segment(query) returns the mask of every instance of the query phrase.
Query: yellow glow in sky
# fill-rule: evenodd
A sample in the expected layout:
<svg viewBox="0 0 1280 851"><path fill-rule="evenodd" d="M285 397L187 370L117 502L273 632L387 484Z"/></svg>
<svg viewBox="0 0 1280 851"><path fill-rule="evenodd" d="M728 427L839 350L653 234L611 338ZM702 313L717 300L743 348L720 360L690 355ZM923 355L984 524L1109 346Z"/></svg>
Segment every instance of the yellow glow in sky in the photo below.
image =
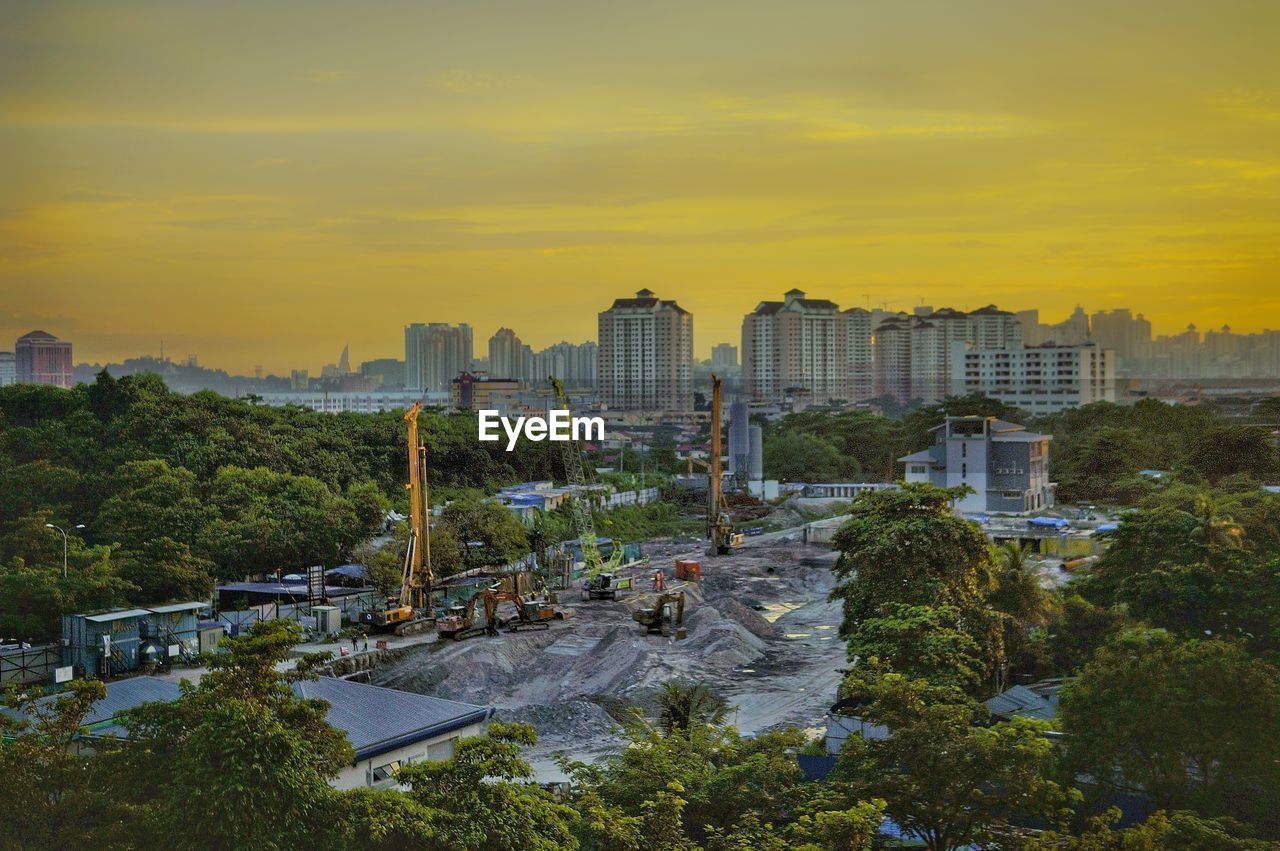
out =
<svg viewBox="0 0 1280 851"><path fill-rule="evenodd" d="M1040 307L1043 320L1060 320L1075 306L1142 310L1162 334L1196 324L1247 331L1280 325L1280 2L1222 2L655 2L165 3L0 3L0 345L37 326L75 342L77 359L98 361L165 349L235 371L319 368L350 342L353 361L401 354L405 323L468 321L476 330L478 355L501 324L535 346L595 337L596 311L644 286L694 312L697 354L738 337L743 313L795 286L843 305Z"/></svg>

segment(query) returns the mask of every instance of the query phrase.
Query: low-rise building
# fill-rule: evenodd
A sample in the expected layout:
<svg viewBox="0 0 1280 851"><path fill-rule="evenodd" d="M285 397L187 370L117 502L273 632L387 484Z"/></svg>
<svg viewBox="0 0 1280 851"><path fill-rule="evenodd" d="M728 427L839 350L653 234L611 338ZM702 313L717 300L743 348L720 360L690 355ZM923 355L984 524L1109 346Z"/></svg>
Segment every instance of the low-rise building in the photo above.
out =
<svg viewBox="0 0 1280 851"><path fill-rule="evenodd" d="M1115 353L1091 343L1070 346L1050 344L1035 346L983 349L958 341L953 344L951 360L951 396L981 394L1037 415L1048 414L1101 401L1116 402Z"/></svg>
<svg viewBox="0 0 1280 851"><path fill-rule="evenodd" d="M905 481L927 483L946 488L967 486L974 491L957 501L957 509L966 512L997 512L1026 513L1053 506L1055 486L1048 480L1049 435L1027 432L1024 426L990 417L946 417L944 423L932 429L936 441L929 448L898 459L906 468Z"/></svg>
<svg viewBox="0 0 1280 851"><path fill-rule="evenodd" d="M300 680L291 684L295 694L304 699L327 702L326 722L344 733L355 752L355 760L330 781L333 788L396 787L395 772L406 765L424 760L444 760L453 756L459 739L481 734L493 708L470 704L330 677L321 677L315 680ZM141 675L105 684L106 696L92 705L84 720L85 735L92 737L125 737L128 733L119 720L127 711L149 702L168 702L180 698L179 682ZM0 708L0 712L15 718L25 717L19 711ZM58 695L48 695L40 701L57 701Z"/></svg>

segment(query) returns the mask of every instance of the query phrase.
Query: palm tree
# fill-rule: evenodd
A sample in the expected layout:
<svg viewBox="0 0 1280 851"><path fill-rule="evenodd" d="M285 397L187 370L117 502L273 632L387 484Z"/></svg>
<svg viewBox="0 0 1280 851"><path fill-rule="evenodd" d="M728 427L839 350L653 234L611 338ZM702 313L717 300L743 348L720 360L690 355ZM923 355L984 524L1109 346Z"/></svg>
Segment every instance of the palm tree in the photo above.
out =
<svg viewBox="0 0 1280 851"><path fill-rule="evenodd" d="M670 735L674 729L689 730L692 725L718 726L723 724L728 714L728 703L704 684L698 683L687 686L674 682L666 682L658 696L659 722L665 734Z"/></svg>
<svg viewBox="0 0 1280 851"><path fill-rule="evenodd" d="M1056 602L1055 598L1044 586L1042 565L1029 559L1030 549L1010 539L997 548L998 562L997 587L991 595L991 604L1010 615L1025 627L1043 626L1051 620Z"/></svg>
<svg viewBox="0 0 1280 851"><path fill-rule="evenodd" d="M1196 525L1191 534L1191 539L1212 548L1231 549L1242 549L1245 533L1244 528L1228 515L1221 513L1218 505L1209 495L1201 493L1196 496L1193 511Z"/></svg>

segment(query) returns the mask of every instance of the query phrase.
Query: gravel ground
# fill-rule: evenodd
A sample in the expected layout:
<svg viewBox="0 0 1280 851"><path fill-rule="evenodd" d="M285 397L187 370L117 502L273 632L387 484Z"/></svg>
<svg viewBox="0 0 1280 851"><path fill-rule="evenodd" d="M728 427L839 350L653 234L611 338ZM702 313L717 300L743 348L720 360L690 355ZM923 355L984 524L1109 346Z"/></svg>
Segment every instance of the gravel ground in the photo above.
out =
<svg viewBox="0 0 1280 851"><path fill-rule="evenodd" d="M405 655L371 672L375 684L497 707L497 718L532 723L539 732L539 744L529 755L542 781L562 778L551 757L559 751L588 762L623 745L626 737L604 706L648 703L664 681L705 682L730 701L732 722L745 734L783 725L819 728L834 697L845 655L837 635L841 607L827 601L834 553L793 543L765 540L718 559L706 558L695 544L671 542L646 546L652 566L634 574L639 592L624 600L582 602L570 591L561 602L574 616L541 632L504 633L499 637L482 636L461 642L434 641L409 648ZM667 574L668 586L686 590L685 640L645 635L630 613L646 603L652 571L661 565ZM701 583L674 583L670 569L676 558L696 558L704 564Z"/></svg>

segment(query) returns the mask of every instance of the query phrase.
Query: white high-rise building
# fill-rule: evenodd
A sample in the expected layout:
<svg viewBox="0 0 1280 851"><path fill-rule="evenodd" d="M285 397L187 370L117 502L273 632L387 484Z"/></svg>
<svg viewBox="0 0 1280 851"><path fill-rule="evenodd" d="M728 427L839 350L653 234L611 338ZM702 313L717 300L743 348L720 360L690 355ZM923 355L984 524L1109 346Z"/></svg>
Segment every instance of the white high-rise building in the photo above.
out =
<svg viewBox="0 0 1280 851"><path fill-rule="evenodd" d="M874 363L875 395L891 395L901 404L917 400L925 404L936 404L952 394L952 357L957 343L992 349L1019 348L1022 340L1021 325L1012 313L988 306L969 314L945 307L922 314L892 316L875 327Z"/></svg>
<svg viewBox="0 0 1280 851"><path fill-rule="evenodd" d="M864 308L850 308L841 313L843 324L844 348L847 357L846 376L847 398L854 403L864 402L875 397L873 333L872 314Z"/></svg>
<svg viewBox="0 0 1280 851"><path fill-rule="evenodd" d="M800 393L816 404L833 399L842 400L848 397L847 377L848 371L844 321L836 304L826 299L809 299L800 289L793 289L784 294L784 301L761 301L753 312L744 317L742 328L743 391L754 400L779 400L789 394Z"/></svg>
<svg viewBox="0 0 1280 851"><path fill-rule="evenodd" d="M601 400L611 408L623 410L692 410L694 404L693 389L693 316L673 300L661 300L649 289L642 289L632 298L616 299L611 307L598 315L599 341L597 376L597 387Z"/></svg>

